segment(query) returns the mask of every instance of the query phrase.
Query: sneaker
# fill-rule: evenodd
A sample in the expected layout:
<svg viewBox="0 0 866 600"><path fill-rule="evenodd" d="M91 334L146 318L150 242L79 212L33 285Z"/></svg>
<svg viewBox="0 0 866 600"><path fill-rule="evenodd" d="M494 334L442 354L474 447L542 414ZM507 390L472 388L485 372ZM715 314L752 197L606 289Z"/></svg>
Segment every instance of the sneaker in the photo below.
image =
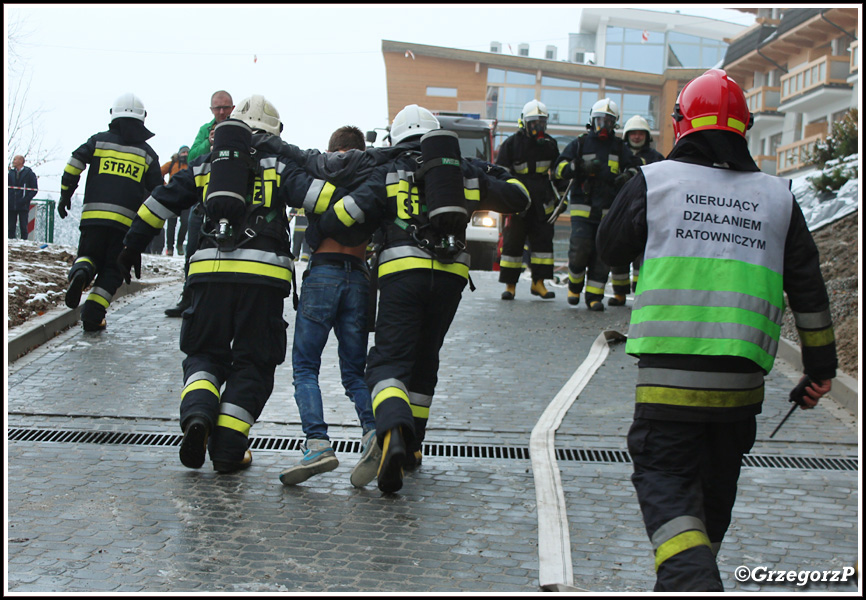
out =
<svg viewBox="0 0 866 600"><path fill-rule="evenodd" d="M378 488L385 493L393 493L402 489L403 465L406 459L406 447L399 427L386 432L382 452L382 457L378 471Z"/></svg>
<svg viewBox="0 0 866 600"><path fill-rule="evenodd" d="M381 448L378 444L375 430L370 430L362 437L362 449L361 458L352 470L350 477L351 484L356 487L362 487L371 482L376 477L381 456Z"/></svg>
<svg viewBox="0 0 866 600"><path fill-rule="evenodd" d="M285 485L293 485L305 481L314 475L331 471L337 468L339 462L328 440L318 439L308 439L304 445L303 456L297 464L281 472L279 479Z"/></svg>
<svg viewBox="0 0 866 600"><path fill-rule="evenodd" d="M166 255L169 256L173 256L173 248L169 246L166 250Z"/></svg>
<svg viewBox="0 0 866 600"><path fill-rule="evenodd" d="M82 327L85 332L97 332L105 330L107 325L105 317L99 323L88 321L82 321Z"/></svg>
<svg viewBox="0 0 866 600"><path fill-rule="evenodd" d="M210 427L208 422L204 417L198 416L193 416L188 421L184 433L179 452L180 460L184 466L195 469L199 468L204 464Z"/></svg>
<svg viewBox="0 0 866 600"><path fill-rule="evenodd" d="M222 474L227 474L246 469L252 464L252 454L250 449L247 449L242 460L238 462L220 461L214 461L213 464L214 470Z"/></svg>
<svg viewBox="0 0 866 600"><path fill-rule="evenodd" d="M177 305L164 311L166 316L174 318L181 317L183 312L190 307L191 303L187 295L182 295L179 300Z"/></svg>
<svg viewBox="0 0 866 600"><path fill-rule="evenodd" d="M65 303L70 309L74 309L78 307L80 303L81 294L86 284L88 278L85 271L79 269L71 279L65 297Z"/></svg>
<svg viewBox="0 0 866 600"><path fill-rule="evenodd" d="M176 249L177 251L177 255L179 256L183 256L184 254L184 246L182 245L178 245Z"/></svg>

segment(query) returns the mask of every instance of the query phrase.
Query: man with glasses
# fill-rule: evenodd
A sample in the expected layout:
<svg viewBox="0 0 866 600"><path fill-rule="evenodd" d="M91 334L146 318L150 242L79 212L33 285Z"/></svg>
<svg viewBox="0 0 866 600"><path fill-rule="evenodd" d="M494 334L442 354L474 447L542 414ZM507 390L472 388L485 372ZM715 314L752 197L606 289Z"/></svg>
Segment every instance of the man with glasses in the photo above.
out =
<svg viewBox="0 0 866 600"><path fill-rule="evenodd" d="M211 121L201 126L188 154L187 160L190 164L194 159L209 152L211 148L211 141L210 136L216 124L223 122L229 117L234 108L232 97L227 91L219 90L212 95L210 103L210 109L214 117ZM188 271L189 257L195 250L198 244L199 235L203 221L203 215L196 206L189 210L186 251L185 256L185 276ZM166 309L165 314L170 317L180 317L185 309L190 306L189 296L184 291L176 306Z"/></svg>

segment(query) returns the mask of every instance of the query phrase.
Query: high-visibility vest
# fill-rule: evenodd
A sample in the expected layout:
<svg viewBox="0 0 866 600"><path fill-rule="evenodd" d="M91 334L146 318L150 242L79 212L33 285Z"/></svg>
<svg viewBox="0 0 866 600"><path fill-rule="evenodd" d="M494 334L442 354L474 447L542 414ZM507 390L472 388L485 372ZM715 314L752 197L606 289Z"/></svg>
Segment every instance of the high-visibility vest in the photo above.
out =
<svg viewBox="0 0 866 600"><path fill-rule="evenodd" d="M789 180L757 172L741 172L671 161L662 161L642 168L647 187L647 218L648 236L641 273L641 284L635 299L626 349L629 354L680 354L747 357L769 373L777 351L784 308L783 280L784 252L794 201Z"/></svg>

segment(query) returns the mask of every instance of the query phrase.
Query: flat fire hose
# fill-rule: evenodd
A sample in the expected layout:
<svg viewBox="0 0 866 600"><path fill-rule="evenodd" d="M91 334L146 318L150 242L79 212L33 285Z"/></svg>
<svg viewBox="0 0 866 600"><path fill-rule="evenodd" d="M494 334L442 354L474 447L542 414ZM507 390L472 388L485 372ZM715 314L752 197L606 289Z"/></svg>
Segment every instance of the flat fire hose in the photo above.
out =
<svg viewBox="0 0 866 600"><path fill-rule="evenodd" d="M539 584L543 591L590 591L573 587L573 568L569 530L565 499L555 453L554 436L565 414L608 355L610 344L626 341L626 336L613 330L605 330L593 342L587 357L550 403L531 432L530 445L530 455L535 485L538 520Z"/></svg>

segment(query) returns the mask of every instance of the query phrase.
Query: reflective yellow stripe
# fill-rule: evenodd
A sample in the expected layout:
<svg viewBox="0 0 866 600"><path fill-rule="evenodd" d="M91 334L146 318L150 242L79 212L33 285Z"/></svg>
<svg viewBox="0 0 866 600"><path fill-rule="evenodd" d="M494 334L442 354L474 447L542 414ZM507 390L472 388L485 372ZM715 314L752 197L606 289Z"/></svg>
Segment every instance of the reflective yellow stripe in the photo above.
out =
<svg viewBox="0 0 866 600"><path fill-rule="evenodd" d="M84 262L88 263L92 265L94 264L91 259L90 259L86 257L79 257L74 261L74 265L75 264L79 262Z"/></svg>
<svg viewBox="0 0 866 600"><path fill-rule="evenodd" d="M116 221L128 226L132 225L132 219L123 215L105 211L84 211L82 215L81 219L100 219Z"/></svg>
<svg viewBox="0 0 866 600"><path fill-rule="evenodd" d="M636 402L681 406L720 408L727 408L747 406L763 402L764 392L763 386L749 390L705 390L651 386L640 386L636 386Z"/></svg>
<svg viewBox="0 0 866 600"><path fill-rule="evenodd" d="M64 172L68 173L72 175L80 175L80 174L83 170L84 169L77 168L69 164L67 164L64 169Z"/></svg>
<svg viewBox="0 0 866 600"><path fill-rule="evenodd" d="M338 219L341 223L347 227L353 226L356 222L346 210L344 204L343 200L341 198L334 206L334 211Z"/></svg>
<svg viewBox="0 0 866 600"><path fill-rule="evenodd" d="M91 293L87 296L86 301L92 301L97 303L101 305L106 308L108 308L110 302L100 295L96 293Z"/></svg>
<svg viewBox="0 0 866 600"><path fill-rule="evenodd" d="M101 148L97 148L94 152L94 156L102 158L111 158L134 163L146 168L147 164L144 156L131 153Z"/></svg>
<svg viewBox="0 0 866 600"><path fill-rule="evenodd" d="M150 226L158 229L162 229L165 223L165 220L159 217L143 204L138 209L137 215Z"/></svg>
<svg viewBox="0 0 866 600"><path fill-rule="evenodd" d="M511 179L505 180L510 183L519 187L528 199L532 199L527 189L522 182L517 179Z"/></svg>
<svg viewBox="0 0 866 600"><path fill-rule="evenodd" d="M730 127L744 133L746 129L746 124L736 119L729 117L727 123L728 127Z"/></svg>
<svg viewBox="0 0 866 600"><path fill-rule="evenodd" d="M681 552L694 547L704 545L712 550L712 546L706 534L700 531L692 530L677 535L661 545L656 551L655 562L655 570L658 571L659 567L664 561Z"/></svg>
<svg viewBox="0 0 866 600"><path fill-rule="evenodd" d="M717 125L717 116L713 115L709 116L696 118L691 121L692 128L698 128L711 125Z"/></svg>
<svg viewBox="0 0 866 600"><path fill-rule="evenodd" d="M586 291L587 293L591 293L599 295L604 295L604 291L603 288L594 286L587 285L586 287Z"/></svg>
<svg viewBox="0 0 866 600"><path fill-rule="evenodd" d="M798 328L799 339L805 347L817 347L829 345L835 341L834 328L829 328L817 331L806 331Z"/></svg>
<svg viewBox="0 0 866 600"><path fill-rule="evenodd" d="M317 198L314 209L314 214L321 214L326 211L332 198L333 194L336 189L331 183L325 182L322 190Z"/></svg>
<svg viewBox="0 0 866 600"><path fill-rule="evenodd" d="M523 265L522 261L518 262L509 261L505 260L500 260L500 268L515 268L522 269Z"/></svg>
<svg viewBox="0 0 866 600"><path fill-rule="evenodd" d="M480 190L476 189L464 188L464 196L467 201L480 201Z"/></svg>
<svg viewBox="0 0 866 600"><path fill-rule="evenodd" d="M383 389L373 397L372 406L374 413L380 403L389 398L399 398L404 399L408 405L409 403L408 395L400 388L391 386Z"/></svg>
<svg viewBox="0 0 866 600"><path fill-rule="evenodd" d="M569 273L569 281L574 284L583 283L583 282L585 278L585 274L579 275L575 275L571 273Z"/></svg>
<svg viewBox="0 0 866 600"><path fill-rule="evenodd" d="M223 427L237 431L243 434L244 436L248 436L251 426L251 425L241 420L226 414L220 414L217 420L217 427Z"/></svg>
<svg viewBox="0 0 866 600"><path fill-rule="evenodd" d="M201 379L193 382L188 385L182 390L181 396L182 400L188 392L199 389L203 389L208 391L214 395L218 400L220 397L220 393L213 383L205 379Z"/></svg>
<svg viewBox="0 0 866 600"><path fill-rule="evenodd" d="M429 419L430 407L419 406L410 403L410 407L414 418L418 418Z"/></svg>
<svg viewBox="0 0 866 600"><path fill-rule="evenodd" d="M469 267L461 263L443 264L435 260L412 257L407 257L386 262L380 265L378 273L379 278L400 271L414 269L430 269L452 273L468 279L469 273Z"/></svg>
<svg viewBox="0 0 866 600"><path fill-rule="evenodd" d="M531 257L530 262L531 264L542 265L554 264L554 258L541 258Z"/></svg>
<svg viewBox="0 0 866 600"><path fill-rule="evenodd" d="M200 261L191 261L189 267L189 275L212 273L238 273L259 275L287 281L291 281L291 271L285 268L267 264L249 261L227 260L204 260Z"/></svg>

